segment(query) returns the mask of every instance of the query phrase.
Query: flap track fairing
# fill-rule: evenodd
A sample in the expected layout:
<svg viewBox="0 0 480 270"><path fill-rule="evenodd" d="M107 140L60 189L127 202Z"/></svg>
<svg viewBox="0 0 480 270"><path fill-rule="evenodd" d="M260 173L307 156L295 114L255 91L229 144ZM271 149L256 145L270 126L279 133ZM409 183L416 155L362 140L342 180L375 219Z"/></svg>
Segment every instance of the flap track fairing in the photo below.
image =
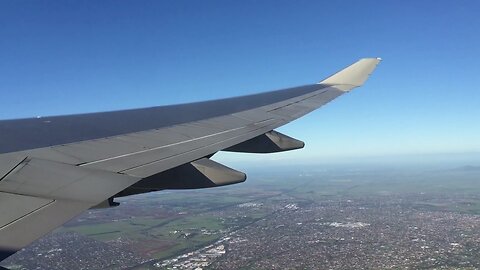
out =
<svg viewBox="0 0 480 270"><path fill-rule="evenodd" d="M225 166L207 158L203 158L198 160L179 166L143 179L115 196L118 197L147 192L168 189L194 189L215 187L239 183L246 181L246 174Z"/></svg>
<svg viewBox="0 0 480 270"><path fill-rule="evenodd" d="M252 153L273 153L292 150L304 148L305 143L301 141L288 136L273 130L266 133L241 143L225 149L223 151L235 152Z"/></svg>

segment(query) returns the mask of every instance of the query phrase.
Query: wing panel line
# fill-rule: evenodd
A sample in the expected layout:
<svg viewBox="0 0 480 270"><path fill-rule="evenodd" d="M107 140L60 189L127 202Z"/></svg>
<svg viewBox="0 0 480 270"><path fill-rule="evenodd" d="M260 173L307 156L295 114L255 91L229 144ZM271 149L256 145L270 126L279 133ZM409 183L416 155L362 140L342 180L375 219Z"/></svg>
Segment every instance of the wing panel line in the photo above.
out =
<svg viewBox="0 0 480 270"><path fill-rule="evenodd" d="M0 227L0 231L1 230L5 228L23 218L38 211L40 211L44 208L47 207L53 203L57 201L55 200L51 200L51 201L40 207L30 212L23 215L8 223ZM26 195L21 195L24 196Z"/></svg>
<svg viewBox="0 0 480 270"><path fill-rule="evenodd" d="M190 142L192 142L224 134L243 129L248 126L243 126L241 127L235 128L227 130L212 134L207 135L200 137L187 140L167 145L164 145L156 147L126 154L108 158L80 164L78 166L83 167L81 166L86 166L99 163L116 159L135 155L148 152L178 145ZM271 118L269 119L254 123L254 125L262 124L270 121L275 119Z"/></svg>
<svg viewBox="0 0 480 270"><path fill-rule="evenodd" d="M261 134L265 132L262 132L266 129L270 130L271 126L273 126L276 124L280 123L280 121L276 121L278 122L273 123L270 125L263 126L253 130L249 131L246 133L242 134L219 141L215 143L203 146L198 147L184 152L169 156L162 159L153 161L137 166L120 171L119 173L124 173L126 172L144 167L150 166L152 164L161 162L167 160L172 159L176 157L188 154L193 153L202 149L210 148L210 147L227 142L233 140L246 136L252 133L258 133L259 130L262 130Z"/></svg>

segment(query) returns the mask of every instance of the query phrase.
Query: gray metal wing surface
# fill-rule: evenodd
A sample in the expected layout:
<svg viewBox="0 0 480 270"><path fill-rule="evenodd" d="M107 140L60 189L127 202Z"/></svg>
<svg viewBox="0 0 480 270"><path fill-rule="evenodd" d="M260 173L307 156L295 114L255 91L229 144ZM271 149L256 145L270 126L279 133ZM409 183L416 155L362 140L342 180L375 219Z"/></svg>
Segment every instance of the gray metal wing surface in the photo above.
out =
<svg viewBox="0 0 480 270"><path fill-rule="evenodd" d="M2 260L85 210L100 204L111 204L114 197L167 188L200 188L241 182L245 180L244 174L212 161L209 157L219 151L256 152L265 153L290 150L303 147L303 143L273 130L312 111L354 88L362 85L379 62L379 58L364 58L319 83L247 96L186 104L109 112L0 121L0 260ZM178 182L168 183L164 180L181 174L188 174L198 180L192 183Z"/></svg>

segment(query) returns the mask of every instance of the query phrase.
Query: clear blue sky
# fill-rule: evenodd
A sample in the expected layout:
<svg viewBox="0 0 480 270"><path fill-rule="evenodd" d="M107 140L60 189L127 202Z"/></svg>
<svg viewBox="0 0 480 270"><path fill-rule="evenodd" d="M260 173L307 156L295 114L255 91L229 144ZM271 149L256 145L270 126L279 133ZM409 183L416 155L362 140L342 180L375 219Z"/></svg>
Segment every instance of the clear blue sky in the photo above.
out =
<svg viewBox="0 0 480 270"><path fill-rule="evenodd" d="M0 1L0 88L2 103L0 119L101 111L179 103L241 95L316 82L362 57L383 57L383 61L366 85L338 99L317 111L279 130L307 142L306 149L291 153L257 157L253 160L329 159L353 157L414 154L461 153L480 152L480 1L186 1L32 1ZM242 155L224 155L226 159L239 160L252 158Z"/></svg>

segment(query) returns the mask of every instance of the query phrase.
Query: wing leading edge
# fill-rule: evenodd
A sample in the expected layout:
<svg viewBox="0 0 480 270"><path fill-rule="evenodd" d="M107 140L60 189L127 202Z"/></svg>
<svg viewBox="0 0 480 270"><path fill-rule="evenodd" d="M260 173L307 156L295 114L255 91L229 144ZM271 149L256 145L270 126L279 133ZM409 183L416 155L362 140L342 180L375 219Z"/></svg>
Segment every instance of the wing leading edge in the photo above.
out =
<svg viewBox="0 0 480 270"><path fill-rule="evenodd" d="M302 148L303 143L273 130L316 109L354 88L362 85L381 60L377 58L365 58L316 84L253 95L214 101L132 110L76 115L0 121L0 261L48 232L89 208L99 205L110 205L113 197L169 188L202 188L245 181L244 174L209 160L210 156L219 151L254 152L267 153ZM191 183L182 181L181 176L196 175L199 182ZM177 176L172 182L172 175Z"/></svg>

